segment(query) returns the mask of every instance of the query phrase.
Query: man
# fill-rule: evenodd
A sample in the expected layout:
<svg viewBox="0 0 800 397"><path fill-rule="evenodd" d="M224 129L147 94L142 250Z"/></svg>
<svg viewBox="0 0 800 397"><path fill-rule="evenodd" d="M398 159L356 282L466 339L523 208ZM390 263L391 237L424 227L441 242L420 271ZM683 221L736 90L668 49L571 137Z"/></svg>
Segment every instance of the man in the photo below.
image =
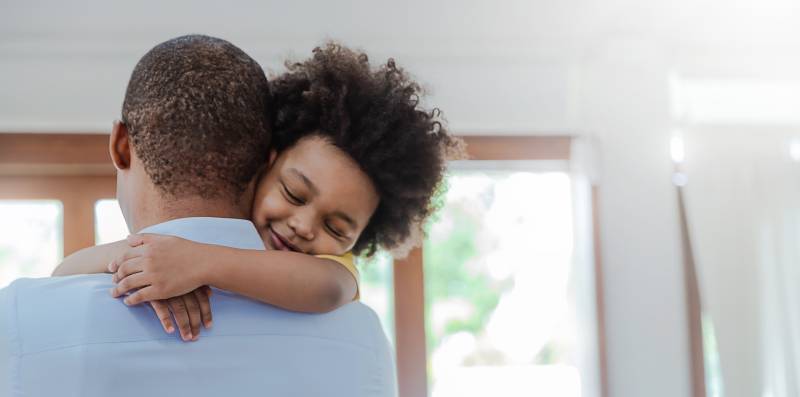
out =
<svg viewBox="0 0 800 397"><path fill-rule="evenodd" d="M129 307L108 296L112 277L101 275L19 280L0 292L0 396L127 396L162 395L213 396L233 395L316 396L387 396L395 394L394 368L386 339L375 314L360 303L349 304L331 313L315 315L288 312L219 290L214 296L214 324L198 342L188 343L164 332L158 318L144 305ZM177 38L156 46L139 61L130 79L123 108L123 121L115 123L110 140L110 154L117 171L117 196L130 231L174 235L196 241L247 249L265 249L255 228L247 219L256 173L266 162L269 140L268 84L259 65L234 45L219 39L196 35Z"/></svg>

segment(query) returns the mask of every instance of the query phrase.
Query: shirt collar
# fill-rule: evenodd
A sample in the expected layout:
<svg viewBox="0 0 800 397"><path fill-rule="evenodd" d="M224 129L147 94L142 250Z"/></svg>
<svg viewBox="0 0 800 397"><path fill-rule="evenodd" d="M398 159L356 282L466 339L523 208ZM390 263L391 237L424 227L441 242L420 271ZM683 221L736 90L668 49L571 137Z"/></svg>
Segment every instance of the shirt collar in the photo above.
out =
<svg viewBox="0 0 800 397"><path fill-rule="evenodd" d="M139 233L150 233L174 236L201 243L225 246L242 249L264 250L265 246L254 225L249 220L228 218L206 217L190 217L171 220L144 228Z"/></svg>

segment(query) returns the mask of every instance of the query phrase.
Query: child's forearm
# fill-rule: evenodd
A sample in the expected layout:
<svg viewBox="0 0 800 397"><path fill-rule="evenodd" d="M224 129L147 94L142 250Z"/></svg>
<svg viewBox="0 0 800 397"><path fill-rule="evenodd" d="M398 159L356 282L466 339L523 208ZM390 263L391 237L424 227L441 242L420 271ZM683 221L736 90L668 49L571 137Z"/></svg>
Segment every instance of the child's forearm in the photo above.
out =
<svg viewBox="0 0 800 397"><path fill-rule="evenodd" d="M300 253L281 251L264 251L244 250L221 247L212 255L206 255L207 260L201 264L204 283L289 310L303 312L328 312L351 301L356 294L357 284L351 273L342 266L334 261Z"/></svg>
<svg viewBox="0 0 800 397"><path fill-rule="evenodd" d="M125 250L128 246L125 240L115 242L86 248L78 251L67 257L53 272L52 276L62 276L80 274L86 274L103 273L108 272L107 268L109 263Z"/></svg>

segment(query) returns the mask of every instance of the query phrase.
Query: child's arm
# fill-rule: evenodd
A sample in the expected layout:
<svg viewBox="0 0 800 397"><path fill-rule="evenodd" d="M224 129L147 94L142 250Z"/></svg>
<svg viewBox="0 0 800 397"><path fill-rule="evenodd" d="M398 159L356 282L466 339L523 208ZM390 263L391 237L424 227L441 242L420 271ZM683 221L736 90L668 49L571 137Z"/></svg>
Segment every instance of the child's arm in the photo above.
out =
<svg viewBox="0 0 800 397"><path fill-rule="evenodd" d="M114 278L119 284L116 293L120 295L134 288L142 288L126 299L126 303L131 305L146 301L178 295L202 285L211 285L289 310L303 312L327 312L351 301L355 297L357 290L356 280L348 270L334 261L294 252L245 250L193 242L175 237L152 235L141 235L129 237L130 249L118 260L113 262L111 270L117 272Z"/></svg>
<svg viewBox="0 0 800 397"><path fill-rule="evenodd" d="M56 267L51 276L63 276L79 274L85 274L104 273L109 272L108 267L109 263L120 255L128 248L128 244L126 240L122 240L116 242L85 248L70 255L60 264Z"/></svg>
<svg viewBox="0 0 800 397"><path fill-rule="evenodd" d="M352 301L356 294L357 285L353 275L340 264L330 259L324 259L301 253L282 251L262 251L244 250L222 247L217 254L208 257L207 282L211 285L228 290L289 310L303 312L328 312Z"/></svg>
<svg viewBox="0 0 800 397"><path fill-rule="evenodd" d="M207 286L189 291L174 299L149 302L161 321L162 325L166 332L172 333L176 324L184 341L192 340L198 336L201 322L207 329L211 324L211 313L209 300L210 290ZM82 249L67 257L53 272L53 276L63 276L81 274L108 273L110 263L126 252L130 248L127 239L115 242ZM187 302L192 304L177 305L173 303L177 300L181 302ZM174 314L175 321L171 320Z"/></svg>

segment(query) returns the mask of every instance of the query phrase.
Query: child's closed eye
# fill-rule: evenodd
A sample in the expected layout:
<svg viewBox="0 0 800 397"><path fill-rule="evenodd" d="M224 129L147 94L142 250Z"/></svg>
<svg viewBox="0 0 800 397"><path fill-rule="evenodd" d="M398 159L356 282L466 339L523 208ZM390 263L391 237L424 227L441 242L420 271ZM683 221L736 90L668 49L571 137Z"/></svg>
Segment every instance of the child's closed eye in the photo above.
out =
<svg viewBox="0 0 800 397"><path fill-rule="evenodd" d="M347 236L342 232L336 228L326 223L326 227L331 234L335 237L339 239L346 239Z"/></svg>
<svg viewBox="0 0 800 397"><path fill-rule="evenodd" d="M285 196L288 201L293 204L297 205L301 205L305 204L305 201L292 192L285 184L282 184L283 189L282 189Z"/></svg>

